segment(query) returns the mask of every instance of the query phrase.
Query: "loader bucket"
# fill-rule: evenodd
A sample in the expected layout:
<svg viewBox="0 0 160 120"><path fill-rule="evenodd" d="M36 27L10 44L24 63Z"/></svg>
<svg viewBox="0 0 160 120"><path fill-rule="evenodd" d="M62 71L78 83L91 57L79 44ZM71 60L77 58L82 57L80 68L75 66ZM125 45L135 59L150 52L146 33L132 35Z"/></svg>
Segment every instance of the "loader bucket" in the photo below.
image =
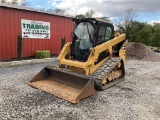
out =
<svg viewBox="0 0 160 120"><path fill-rule="evenodd" d="M91 77L84 75L72 72L68 70L64 70L60 68L57 68L53 66L47 66L39 72L29 83L29 85L35 87L44 91L51 94L66 100L71 102L72 103L77 103L82 99L92 95L95 94L94 84L94 80Z"/></svg>

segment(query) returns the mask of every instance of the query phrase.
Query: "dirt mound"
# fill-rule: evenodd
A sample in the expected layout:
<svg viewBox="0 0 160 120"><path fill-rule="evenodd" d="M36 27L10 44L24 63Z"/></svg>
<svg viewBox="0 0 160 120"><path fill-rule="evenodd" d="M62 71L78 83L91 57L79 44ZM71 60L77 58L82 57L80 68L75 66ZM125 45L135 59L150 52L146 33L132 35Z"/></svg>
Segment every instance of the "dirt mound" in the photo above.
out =
<svg viewBox="0 0 160 120"><path fill-rule="evenodd" d="M144 60L149 61L160 62L160 56L156 53L150 49L150 48L145 45L141 43L130 42L132 43L128 43L126 49L127 59L133 59Z"/></svg>

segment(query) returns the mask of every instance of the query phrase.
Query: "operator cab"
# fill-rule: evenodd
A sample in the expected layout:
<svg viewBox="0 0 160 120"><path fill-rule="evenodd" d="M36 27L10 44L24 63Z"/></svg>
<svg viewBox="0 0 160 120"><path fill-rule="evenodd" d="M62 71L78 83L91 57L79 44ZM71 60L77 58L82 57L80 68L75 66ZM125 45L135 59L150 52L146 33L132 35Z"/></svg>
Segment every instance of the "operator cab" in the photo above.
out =
<svg viewBox="0 0 160 120"><path fill-rule="evenodd" d="M99 20L97 20L94 18L86 18L84 19L73 19L74 23L74 28L72 40L72 56L73 60L76 60L84 62L87 61L88 58L90 54L90 48L92 48L105 42L113 38L114 36L114 28L112 24L111 23Z"/></svg>

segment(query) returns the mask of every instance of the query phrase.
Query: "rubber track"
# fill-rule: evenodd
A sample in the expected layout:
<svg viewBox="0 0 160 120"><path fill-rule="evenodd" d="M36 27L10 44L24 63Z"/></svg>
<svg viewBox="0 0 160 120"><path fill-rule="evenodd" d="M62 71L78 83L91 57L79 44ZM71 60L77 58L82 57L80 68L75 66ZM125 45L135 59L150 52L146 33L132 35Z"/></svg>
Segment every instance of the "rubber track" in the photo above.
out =
<svg viewBox="0 0 160 120"><path fill-rule="evenodd" d="M118 57L114 57L112 58L111 58L104 63L100 68L97 68L99 69L95 71L91 76L95 81L95 87L98 89L102 90L114 85L115 84L118 82L120 82L119 79L116 80L107 84L105 85L107 86L102 86L102 81L108 74L112 72L112 71L121 60L122 59Z"/></svg>

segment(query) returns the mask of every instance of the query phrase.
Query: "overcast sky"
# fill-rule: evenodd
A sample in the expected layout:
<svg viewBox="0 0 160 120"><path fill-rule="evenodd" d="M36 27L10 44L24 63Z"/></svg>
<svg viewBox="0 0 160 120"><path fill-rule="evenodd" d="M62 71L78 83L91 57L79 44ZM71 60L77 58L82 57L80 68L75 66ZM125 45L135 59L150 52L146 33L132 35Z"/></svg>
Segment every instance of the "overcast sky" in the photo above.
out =
<svg viewBox="0 0 160 120"><path fill-rule="evenodd" d="M95 17L99 17L104 16L110 17L112 19L116 19L116 18L121 16L124 14L125 10L130 9L132 8L137 14L138 18L137 16L136 20L144 22L160 22L160 0L28 0L30 6L34 8L53 8L51 9L59 8L63 8L69 11L71 15L72 14L83 14L90 9L92 9L95 11L96 11Z"/></svg>

